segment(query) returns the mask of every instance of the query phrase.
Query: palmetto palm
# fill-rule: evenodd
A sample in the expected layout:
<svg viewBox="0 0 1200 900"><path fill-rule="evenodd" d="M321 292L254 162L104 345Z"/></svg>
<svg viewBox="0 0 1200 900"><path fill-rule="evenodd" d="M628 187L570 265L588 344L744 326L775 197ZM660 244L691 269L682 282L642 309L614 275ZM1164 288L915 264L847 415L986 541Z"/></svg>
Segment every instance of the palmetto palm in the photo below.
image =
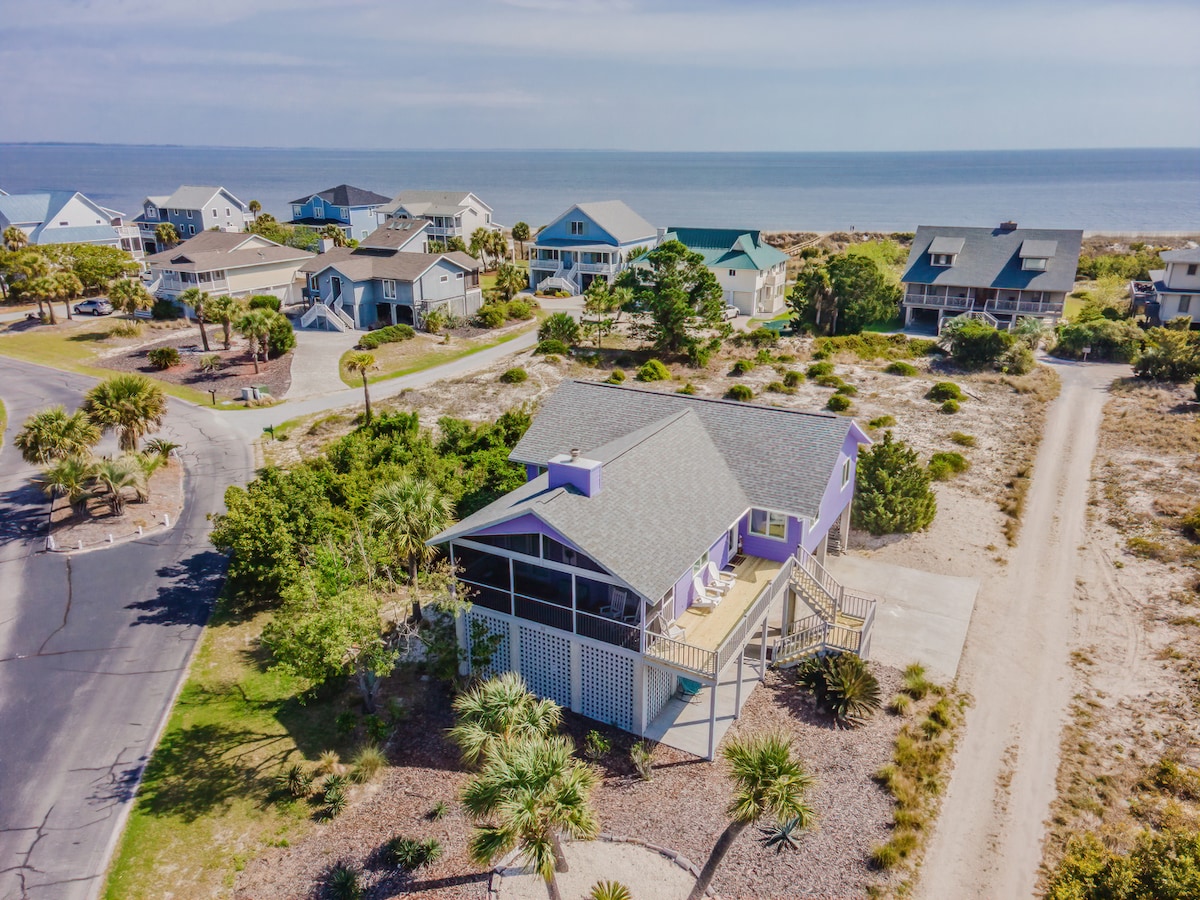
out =
<svg viewBox="0 0 1200 900"><path fill-rule="evenodd" d="M127 452L137 451L139 439L161 426L167 410L165 395L161 388L145 377L138 375L118 375L105 380L91 389L86 395L81 409L93 423L105 431L116 430L119 448Z"/></svg>
<svg viewBox="0 0 1200 900"><path fill-rule="evenodd" d="M475 766L495 753L498 748L514 740L552 737L562 721L562 710L553 700L539 698L530 692L519 674L508 672L479 683L456 698L453 707L459 722L448 734L460 748L465 763Z"/></svg>
<svg viewBox="0 0 1200 900"><path fill-rule="evenodd" d="M367 373L374 367L376 361L374 355L368 352L355 352L348 357L345 364L348 371L360 373L363 385L365 406L364 421L370 423L372 414Z"/></svg>
<svg viewBox="0 0 1200 900"><path fill-rule="evenodd" d="M394 481L386 482L377 487L369 503L367 514L369 523L382 532L390 542L397 557L407 565L411 582L416 583L419 566L433 557L435 550L427 545L426 541L447 527L452 519L452 501L427 479L406 475ZM414 602L413 616L418 619L422 616L419 603Z"/></svg>
<svg viewBox="0 0 1200 900"><path fill-rule="evenodd" d="M591 839L598 833L599 825L589 800L598 780L594 770L573 757L573 745L567 737L558 736L547 739L522 739L504 745L488 758L482 770L466 785L462 795L463 806L477 823L468 847L471 859L478 865L489 865L499 856L516 848L545 880L551 900L560 898L555 872L568 870L558 841L561 832L578 839Z"/></svg>
<svg viewBox="0 0 1200 900"><path fill-rule="evenodd" d="M516 294L527 287L528 280L524 271L514 264L504 263L499 266L496 277L496 287L506 301L510 299Z"/></svg>
<svg viewBox="0 0 1200 900"><path fill-rule="evenodd" d="M211 299L209 293L201 291L198 287L191 287L181 293L177 298L180 302L191 306L194 311L202 340L203 351L208 352L210 348L205 326L206 306Z"/></svg>
<svg viewBox="0 0 1200 900"><path fill-rule="evenodd" d="M139 310L152 308L154 299L139 279L125 278L112 281L108 288L108 297L113 306L118 308L131 317Z"/></svg>
<svg viewBox="0 0 1200 900"><path fill-rule="evenodd" d="M172 248L180 242L178 233L174 225L170 223L161 223L155 230L155 239L163 248Z"/></svg>
<svg viewBox="0 0 1200 900"><path fill-rule="evenodd" d="M320 236L332 241L335 247L343 247L347 245L347 239L344 231L338 225L330 224L321 229Z"/></svg>
<svg viewBox="0 0 1200 900"><path fill-rule="evenodd" d="M21 430L14 438L14 444L21 453L25 461L33 465L42 465L73 456L86 456L100 439L101 431L82 410L68 414L62 406L56 406L39 412L27 419Z"/></svg>
<svg viewBox="0 0 1200 900"><path fill-rule="evenodd" d="M140 500L145 498L145 477L142 469L133 457L124 456L117 459L106 458L96 461L93 467L90 484L95 494L103 498L114 515L123 515L126 500L125 493L126 489L133 488Z"/></svg>
<svg viewBox="0 0 1200 900"><path fill-rule="evenodd" d="M269 351L269 341L272 319L269 310L260 308L249 310L241 315L235 323L235 327L249 343L253 360L255 373L259 373L259 354L266 362Z"/></svg>
<svg viewBox="0 0 1200 900"><path fill-rule="evenodd" d="M728 811L731 821L719 838L689 895L688 900L701 900L710 885L713 875L735 840L747 827L769 813L779 822L798 820L798 827L808 827L814 814L803 798L812 781L796 758L792 756L791 740L777 733L732 740L721 753L729 765L735 792Z"/></svg>
<svg viewBox="0 0 1200 900"><path fill-rule="evenodd" d="M95 464L93 460L82 455L72 455L54 460L43 472L38 481L43 491L52 498L65 497L76 516L80 516L86 510L87 502L92 497L91 488L95 471Z"/></svg>
<svg viewBox="0 0 1200 900"><path fill-rule="evenodd" d="M56 296L63 301L66 314L68 319L73 319L72 300L82 295L84 289L81 281L74 273L66 271L59 271L52 276L56 285Z"/></svg>
<svg viewBox="0 0 1200 900"><path fill-rule="evenodd" d="M530 239L530 226L523 221L519 221L513 225L511 230L512 238L519 244L521 255L524 256L524 243Z"/></svg>
<svg viewBox="0 0 1200 900"><path fill-rule="evenodd" d="M5 249L14 252L25 248L28 244L28 238L25 232L15 225L11 225L4 229L2 237Z"/></svg>
<svg viewBox="0 0 1200 900"><path fill-rule="evenodd" d="M486 228L480 226L473 231L470 237L469 246L470 255L480 260L486 269L488 255L491 251L491 232Z"/></svg>
<svg viewBox="0 0 1200 900"><path fill-rule="evenodd" d="M261 211L262 207L261 203L255 199L250 201L249 200L248 208L250 213L257 219Z"/></svg>
<svg viewBox="0 0 1200 900"><path fill-rule="evenodd" d="M233 325L245 311L241 301L233 297L225 295L219 295L209 298L205 305L205 316L208 322L221 324L223 329L223 342L225 350L229 350L231 345Z"/></svg>
<svg viewBox="0 0 1200 900"><path fill-rule="evenodd" d="M499 261L504 259L508 253L508 243L503 231L495 230L490 233L488 249L492 254L495 260Z"/></svg>

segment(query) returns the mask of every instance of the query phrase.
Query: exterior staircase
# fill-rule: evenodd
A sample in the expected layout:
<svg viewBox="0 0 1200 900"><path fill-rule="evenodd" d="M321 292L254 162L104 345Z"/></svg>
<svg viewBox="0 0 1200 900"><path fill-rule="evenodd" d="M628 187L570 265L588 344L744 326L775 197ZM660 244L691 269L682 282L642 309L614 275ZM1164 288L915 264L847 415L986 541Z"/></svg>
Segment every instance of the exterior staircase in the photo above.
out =
<svg viewBox="0 0 1200 900"><path fill-rule="evenodd" d="M579 288L574 279L573 274L560 263L552 275L540 282L538 286L538 290L559 290L568 291L572 296L580 293Z"/></svg>
<svg viewBox="0 0 1200 900"><path fill-rule="evenodd" d="M344 332L354 329L354 323L350 316L338 305L332 299L313 304L300 318L300 327L310 327L318 319L322 319L330 325L335 331Z"/></svg>
<svg viewBox="0 0 1200 900"><path fill-rule="evenodd" d="M776 667L787 668L798 664L811 656L834 652L851 652L863 657L868 656L876 606L875 600L848 593L811 554L800 548L796 555L789 583L795 599L802 602L812 611L811 615L795 619L788 631L773 644L772 662Z"/></svg>

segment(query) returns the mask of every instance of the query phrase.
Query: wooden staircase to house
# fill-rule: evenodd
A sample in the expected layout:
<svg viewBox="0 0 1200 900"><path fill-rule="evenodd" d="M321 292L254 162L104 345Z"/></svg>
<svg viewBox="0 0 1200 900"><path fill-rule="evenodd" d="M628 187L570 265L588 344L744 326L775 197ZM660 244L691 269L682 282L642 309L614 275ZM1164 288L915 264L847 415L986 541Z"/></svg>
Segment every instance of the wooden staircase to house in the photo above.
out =
<svg viewBox="0 0 1200 900"><path fill-rule="evenodd" d="M774 643L771 657L773 665L782 668L791 667L812 656L832 652L851 652L863 657L868 656L876 606L875 600L850 593L826 571L817 560L801 548L797 552L790 579L790 585L796 599L803 602L812 611L812 615L795 619L787 632Z"/></svg>

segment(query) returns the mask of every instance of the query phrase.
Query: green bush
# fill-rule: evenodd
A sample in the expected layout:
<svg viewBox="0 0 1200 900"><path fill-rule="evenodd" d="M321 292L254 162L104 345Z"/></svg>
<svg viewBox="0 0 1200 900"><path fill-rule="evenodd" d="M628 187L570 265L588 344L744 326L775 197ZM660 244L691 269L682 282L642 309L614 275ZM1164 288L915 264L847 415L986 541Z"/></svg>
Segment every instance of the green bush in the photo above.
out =
<svg viewBox="0 0 1200 900"><path fill-rule="evenodd" d="M592 730L586 734L584 743L583 754L586 758L592 761L598 761L610 752L611 748L611 741L598 731Z"/></svg>
<svg viewBox="0 0 1200 900"><path fill-rule="evenodd" d="M821 361L810 365L807 369L807 378L811 380L832 375L834 371L834 367L833 363L826 361Z"/></svg>
<svg viewBox="0 0 1200 900"><path fill-rule="evenodd" d="M1200 507L1198 507L1190 514L1181 519L1181 528L1185 535L1195 540L1200 540Z"/></svg>
<svg viewBox="0 0 1200 900"><path fill-rule="evenodd" d="M389 764L386 756L376 743L368 743L359 748L351 762L352 767L351 779L359 783L366 783L374 779Z"/></svg>
<svg viewBox="0 0 1200 900"><path fill-rule="evenodd" d="M360 881L360 873L355 867L343 862L338 862L330 868L324 880L328 895L333 900L360 900L363 894L363 890Z"/></svg>
<svg viewBox="0 0 1200 900"><path fill-rule="evenodd" d="M824 374L811 379L817 386L836 388L840 388L846 384L839 376L831 374Z"/></svg>
<svg viewBox="0 0 1200 900"><path fill-rule="evenodd" d="M578 342L580 331L578 322L569 314L565 312L557 312L547 317L538 328L538 341L555 340L569 346Z"/></svg>
<svg viewBox="0 0 1200 900"><path fill-rule="evenodd" d="M645 382L652 382L656 381L669 380L671 376L670 372L664 364L658 359L651 359L638 368L637 375L637 380Z"/></svg>
<svg viewBox="0 0 1200 900"><path fill-rule="evenodd" d="M1101 319L1096 321L1071 323L1058 326L1055 335L1054 355L1074 359L1082 358L1084 349L1089 347L1088 360L1094 360L1132 363L1141 350L1146 334L1132 321L1112 321Z"/></svg>
<svg viewBox="0 0 1200 900"><path fill-rule="evenodd" d="M156 299L151 309L151 316L154 321L171 321L180 318L181 314L181 310L178 304L171 300L167 299Z"/></svg>
<svg viewBox="0 0 1200 900"><path fill-rule="evenodd" d="M911 340L902 334L885 334L873 332L857 333L821 338L816 341L814 347L819 358L825 358L840 352L852 353L865 361L880 359L894 360L911 358L922 355L927 352L927 344L932 343L924 340Z"/></svg>
<svg viewBox="0 0 1200 900"><path fill-rule="evenodd" d="M159 370L165 370L180 364L181 360L179 351L173 347L161 347L150 350L147 355L149 361L153 367Z"/></svg>
<svg viewBox="0 0 1200 900"><path fill-rule="evenodd" d="M802 383L805 379L804 373L793 370L789 370L784 374L783 383L785 387L791 388L795 388Z"/></svg>
<svg viewBox="0 0 1200 900"><path fill-rule="evenodd" d="M959 474L970 468L970 463L963 455L957 452L940 452L933 454L928 467L933 480L940 481L948 480L952 475Z"/></svg>
<svg viewBox="0 0 1200 900"><path fill-rule="evenodd" d="M545 355L549 354L560 355L566 355L570 352L568 345L557 339L539 340L533 353Z"/></svg>
<svg viewBox="0 0 1200 900"><path fill-rule="evenodd" d="M255 295L248 300L247 309L268 309L277 312L281 312L282 304L280 298L272 295Z"/></svg>
<svg viewBox="0 0 1200 900"><path fill-rule="evenodd" d="M735 376L741 376L750 373L756 366L753 361L743 359L735 362L732 367L731 374Z"/></svg>
<svg viewBox="0 0 1200 900"><path fill-rule="evenodd" d="M965 368L978 368L995 365L1004 353L1016 340L1015 336L978 320L960 316L952 319L944 325L940 339L954 361Z"/></svg>
<svg viewBox="0 0 1200 900"><path fill-rule="evenodd" d="M442 856L443 850L441 843L435 837L422 840L398 836L386 843L384 855L385 859L393 865L408 872L414 872L437 861Z"/></svg>
<svg viewBox="0 0 1200 900"><path fill-rule="evenodd" d="M799 667L797 673L800 684L813 693L819 708L832 717L838 727L854 727L864 723L881 707L881 696L879 683L864 660L855 655L847 653L810 659Z"/></svg>
<svg viewBox="0 0 1200 900"><path fill-rule="evenodd" d="M272 358L277 358L290 351L296 346L295 332L291 321L281 313L268 311L270 322L268 336L268 346Z"/></svg>
<svg viewBox="0 0 1200 900"><path fill-rule="evenodd" d="M197 361L197 368L202 372L207 373L211 373L219 370L222 366L223 361L221 356L215 353L201 355Z"/></svg>
<svg viewBox="0 0 1200 900"><path fill-rule="evenodd" d="M610 374L606 382L613 384L620 384L626 381L626 374L622 369L616 368Z"/></svg>
<svg viewBox="0 0 1200 900"><path fill-rule="evenodd" d="M843 383L836 388L835 393L841 395L849 397L857 396L858 391L855 386L847 383Z"/></svg>
<svg viewBox="0 0 1200 900"><path fill-rule="evenodd" d="M534 305L527 300L514 299L507 302L507 315L510 320L526 320L533 317L534 313Z"/></svg>
<svg viewBox="0 0 1200 900"><path fill-rule="evenodd" d="M968 447L972 447L976 446L976 440L974 436L956 431L951 433L949 437L952 442L961 446Z"/></svg>
<svg viewBox="0 0 1200 900"><path fill-rule="evenodd" d="M1134 361L1134 372L1140 377L1179 383L1192 381L1200 372L1200 334L1171 327L1157 327L1146 330L1146 348Z"/></svg>
<svg viewBox="0 0 1200 900"><path fill-rule="evenodd" d="M481 327L491 329L502 327L508 320L507 304L492 302L481 305L475 316L476 323Z"/></svg>
<svg viewBox="0 0 1200 900"><path fill-rule="evenodd" d="M502 383L511 384L519 384L527 380L528 374L524 368L518 367L507 369L499 378Z"/></svg>
<svg viewBox="0 0 1200 900"><path fill-rule="evenodd" d="M959 386L951 382L938 382L932 386L926 395L929 400L936 402L942 402L948 400L953 400L960 401L964 399L963 392Z"/></svg>
<svg viewBox="0 0 1200 900"><path fill-rule="evenodd" d="M907 377L915 376L918 372L917 368L909 363L901 361L897 361L888 365L885 370L885 373Z"/></svg>
<svg viewBox="0 0 1200 900"><path fill-rule="evenodd" d="M997 362L997 366L1001 372L1016 375L1023 375L1033 371L1036 365L1036 360L1033 350L1024 342L1017 342L1003 352Z"/></svg>
<svg viewBox="0 0 1200 900"><path fill-rule="evenodd" d="M786 394L794 394L796 389L786 387L782 382L776 381L772 381L765 386L765 391L773 393Z"/></svg>
<svg viewBox="0 0 1200 900"><path fill-rule="evenodd" d="M422 322L423 327L428 333L435 334L447 326L448 320L446 312L442 309L438 308L430 311L423 317Z"/></svg>
<svg viewBox="0 0 1200 900"><path fill-rule="evenodd" d="M835 394L830 396L826 404L826 408L834 412L844 412L849 410L852 404L849 398L841 394Z"/></svg>
<svg viewBox="0 0 1200 900"><path fill-rule="evenodd" d="M868 427L872 429L888 428L893 427L896 423L895 417L889 415L884 415L868 421Z"/></svg>
<svg viewBox="0 0 1200 900"><path fill-rule="evenodd" d="M676 393L687 395L693 395L696 393L694 385L692 383L688 382L677 390Z"/></svg>
<svg viewBox="0 0 1200 900"><path fill-rule="evenodd" d="M1200 832L1189 830L1157 832L1143 830L1133 848L1125 854L1108 849L1098 836L1091 832L1073 836L1069 839L1064 857L1049 879L1045 896L1049 900L1166 900L1170 898L1200 897Z"/></svg>
<svg viewBox="0 0 1200 900"><path fill-rule="evenodd" d="M752 400L754 396L753 390L749 386L742 384L735 384L728 389L725 395L726 399L744 402Z"/></svg>
<svg viewBox="0 0 1200 900"><path fill-rule="evenodd" d="M910 533L926 528L936 516L936 498L930 488L930 476L913 449L903 442L894 440L891 432L887 430L881 440L868 448L860 448L856 482L856 494L852 510L852 522L855 527L875 535L894 533Z"/></svg>
<svg viewBox="0 0 1200 900"><path fill-rule="evenodd" d="M291 764L279 777L278 781L280 789L285 791L294 798L301 799L307 797L311 792L313 777L300 763Z"/></svg>
<svg viewBox="0 0 1200 900"><path fill-rule="evenodd" d="M765 348L775 345L779 339L779 333L771 329L763 327L759 327L751 331L739 335L738 343L747 343L757 348Z"/></svg>
<svg viewBox="0 0 1200 900"><path fill-rule="evenodd" d="M358 342L359 350L373 350L384 344L405 341L415 337L415 330L410 326L403 324L390 325L367 333L361 336Z"/></svg>
<svg viewBox="0 0 1200 900"><path fill-rule="evenodd" d="M627 886L619 882L608 880L610 881L599 881L589 890L588 900L632 900L632 894Z"/></svg>
<svg viewBox="0 0 1200 900"><path fill-rule="evenodd" d="M941 413L946 414L956 414L960 409L960 403L956 400L950 399L943 402L939 408Z"/></svg>
<svg viewBox="0 0 1200 900"><path fill-rule="evenodd" d="M1200 403L1200 377L1197 377L1194 382L1194 393L1196 401Z"/></svg>

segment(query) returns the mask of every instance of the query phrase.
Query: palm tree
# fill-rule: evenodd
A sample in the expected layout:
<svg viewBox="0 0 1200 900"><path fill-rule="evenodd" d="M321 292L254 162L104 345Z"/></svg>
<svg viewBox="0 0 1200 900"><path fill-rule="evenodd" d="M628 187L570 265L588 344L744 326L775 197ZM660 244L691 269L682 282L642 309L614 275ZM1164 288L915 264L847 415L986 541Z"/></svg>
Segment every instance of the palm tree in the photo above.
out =
<svg viewBox="0 0 1200 900"><path fill-rule="evenodd" d="M255 374L259 373L259 356L261 352L264 362L268 360L269 350L269 340L272 321L269 310L260 308L249 310L242 314L235 324L236 328L249 343L253 360Z"/></svg>
<svg viewBox="0 0 1200 900"><path fill-rule="evenodd" d="M91 458L80 455L69 455L55 460L43 472L38 480L43 491L54 500L58 497L65 497L77 517L82 516L92 495L91 490L96 465Z"/></svg>
<svg viewBox="0 0 1200 900"><path fill-rule="evenodd" d="M91 484L96 495L101 497L108 503L111 513L118 516L123 514L126 500L124 494L125 489L133 487L141 499L144 495L144 475L140 466L129 457L124 456L117 459L105 458L96 462L92 471Z"/></svg>
<svg viewBox="0 0 1200 900"><path fill-rule="evenodd" d="M143 376L130 374L111 377L89 390L81 407L91 421L105 431L112 429L117 432L119 448L127 452L136 452L141 437L161 426L166 413L166 399L162 388Z"/></svg>
<svg viewBox="0 0 1200 900"><path fill-rule="evenodd" d="M487 266L487 256L491 248L491 233L487 228L480 226L473 231L470 238L469 247L469 251L470 255L480 260L486 270Z"/></svg>
<svg viewBox="0 0 1200 900"><path fill-rule="evenodd" d="M360 373L364 392L365 410L364 421L369 424L372 418L372 414L367 374L370 369L374 368L376 361L374 355L368 352L357 352L350 355L346 360L345 365L348 371Z"/></svg>
<svg viewBox="0 0 1200 900"><path fill-rule="evenodd" d="M50 325L57 324L57 318L51 301L57 294L58 289L52 275L47 274L25 280L22 287L22 295L33 297L37 303L39 310L39 316L48 312Z"/></svg>
<svg viewBox="0 0 1200 900"><path fill-rule="evenodd" d="M347 245L347 239L344 231L338 226L334 224L329 224L322 229L320 236L332 241L335 247L343 247Z"/></svg>
<svg viewBox="0 0 1200 900"><path fill-rule="evenodd" d="M209 299L205 304L205 317L209 322L221 324L223 329L223 342L225 351L231 348L232 330L234 324L244 312L244 307L239 299L226 295L218 295Z"/></svg>
<svg viewBox="0 0 1200 900"><path fill-rule="evenodd" d="M16 295L24 295L26 284L39 277L48 275L50 271L50 262L39 250L32 248L25 248L15 251L8 252L4 261L6 280ZM42 311L41 300L39 300L39 315Z"/></svg>
<svg viewBox="0 0 1200 900"><path fill-rule="evenodd" d="M68 319L73 319L72 301L82 295L84 289L81 281L73 272L59 271L52 276L57 286L56 296L64 302L65 311Z"/></svg>
<svg viewBox="0 0 1200 900"><path fill-rule="evenodd" d="M730 766L730 777L734 783L735 793L728 809L730 823L718 839L687 900L702 900L719 865L739 835L750 825L769 813L780 822L797 820L800 828L809 826L815 814L804 800L805 791L812 785L812 780L792 753L791 740L780 733L734 738L721 753Z"/></svg>
<svg viewBox="0 0 1200 900"><path fill-rule="evenodd" d="M375 490L368 505L367 520L389 539L397 557L407 564L411 584L416 584L419 566L432 558L436 551L425 542L447 527L452 520L452 504L450 498L444 494L429 480L406 474L399 479L381 484ZM413 618L418 621L422 616L420 605L414 600Z"/></svg>
<svg viewBox="0 0 1200 900"><path fill-rule="evenodd" d="M180 243L179 235L175 227L172 223L166 222L157 226L154 233L156 242L164 249L168 249L173 247Z"/></svg>
<svg viewBox="0 0 1200 900"><path fill-rule="evenodd" d="M132 318L138 310L151 308L154 303L154 299L139 279L123 278L110 283L108 289L108 297L113 306L119 308L128 316Z"/></svg>
<svg viewBox="0 0 1200 900"><path fill-rule="evenodd" d="M209 352L210 348L205 327L205 307L211 296L206 292L201 291L198 287L191 287L179 294L177 300L182 303L190 305L194 311L202 340L203 351Z"/></svg>
<svg viewBox="0 0 1200 900"><path fill-rule="evenodd" d="M511 232L513 240L519 243L522 259L524 256L524 243L530 239L530 226L523 221L519 221L512 226Z"/></svg>
<svg viewBox="0 0 1200 900"><path fill-rule="evenodd" d="M460 748L464 763L475 766L495 753L498 748L514 740L532 738L549 738L557 731L562 719L562 710L553 700L539 698L530 692L519 674L508 672L475 685L455 699L453 706L459 723L449 731L449 736Z"/></svg>
<svg viewBox="0 0 1200 900"><path fill-rule="evenodd" d="M28 244L28 237L24 231L15 225L11 225L5 228L2 235L4 246L8 251L15 252L25 248Z"/></svg>
<svg viewBox="0 0 1200 900"><path fill-rule="evenodd" d="M488 249L496 261L503 260L508 254L508 245L507 240L503 232L499 230L495 230L490 233Z"/></svg>
<svg viewBox="0 0 1200 900"><path fill-rule="evenodd" d="M499 267L497 272L495 286L499 290L505 301L510 300L513 296L526 288L528 284L528 279L524 271L513 263L503 263Z"/></svg>
<svg viewBox="0 0 1200 900"><path fill-rule="evenodd" d="M503 745L486 761L482 770L466 785L462 795L463 806L477 823L468 848L471 860L479 865L491 865L496 858L516 848L545 880L551 900L561 900L556 872L568 870L559 837L561 832L577 839L592 839L600 830L590 799L599 778L591 768L573 756L573 745L569 738L558 736L547 739L525 739Z"/></svg>
<svg viewBox="0 0 1200 900"><path fill-rule="evenodd" d="M72 456L87 456L99 440L102 433L81 410L67 415L63 406L56 406L39 412L28 418L14 440L14 444L21 453L24 460L31 465L43 465Z"/></svg>
<svg viewBox="0 0 1200 900"><path fill-rule="evenodd" d="M257 219L261 211L262 207L261 203L257 199L253 199L248 203L248 208L253 217Z"/></svg>

